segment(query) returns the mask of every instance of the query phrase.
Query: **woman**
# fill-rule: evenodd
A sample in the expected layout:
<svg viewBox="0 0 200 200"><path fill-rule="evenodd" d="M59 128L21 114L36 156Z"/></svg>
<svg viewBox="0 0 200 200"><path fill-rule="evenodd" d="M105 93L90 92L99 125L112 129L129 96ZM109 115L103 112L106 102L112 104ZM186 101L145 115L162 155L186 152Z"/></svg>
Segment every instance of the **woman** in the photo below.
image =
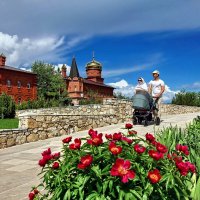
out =
<svg viewBox="0 0 200 200"><path fill-rule="evenodd" d="M146 91L147 93L148 89L147 84L146 83L142 77L141 77L139 78L138 79L138 83L135 88L135 93L137 93L139 91Z"/></svg>

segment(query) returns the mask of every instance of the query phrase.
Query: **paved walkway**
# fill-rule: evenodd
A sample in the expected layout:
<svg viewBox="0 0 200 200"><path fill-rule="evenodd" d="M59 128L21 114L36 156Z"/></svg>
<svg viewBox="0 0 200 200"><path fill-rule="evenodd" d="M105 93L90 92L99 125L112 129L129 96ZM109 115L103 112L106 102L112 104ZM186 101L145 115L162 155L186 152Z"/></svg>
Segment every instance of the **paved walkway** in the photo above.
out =
<svg viewBox="0 0 200 200"><path fill-rule="evenodd" d="M23 200L27 199L28 194L32 186L39 184L39 179L37 176L41 169L38 165L38 161L41 157L41 152L45 150L49 147L52 149L52 152L56 152L60 151L62 144L61 140L67 136L63 136L44 140L11 147L6 149L1 149L0 152L0 200ZM185 127L185 124L191 122L193 118L200 114L200 113L183 114L179 115L162 115L162 121L160 126L156 126L152 124L145 128L143 125L137 125L133 128L138 132L139 135L144 136L148 132L153 133L164 127L173 126L177 125L182 128ZM112 125L95 129L100 132L105 133L112 133L120 131L120 128L124 127L125 123L121 124ZM71 136L75 137L83 137L87 135L87 131L83 131L75 133Z"/></svg>

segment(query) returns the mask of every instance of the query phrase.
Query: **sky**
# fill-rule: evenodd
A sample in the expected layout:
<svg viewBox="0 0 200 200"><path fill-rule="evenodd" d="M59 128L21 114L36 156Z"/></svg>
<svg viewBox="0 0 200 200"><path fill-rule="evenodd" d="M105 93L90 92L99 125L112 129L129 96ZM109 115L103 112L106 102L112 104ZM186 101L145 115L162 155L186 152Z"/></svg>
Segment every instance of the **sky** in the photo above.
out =
<svg viewBox="0 0 200 200"><path fill-rule="evenodd" d="M164 97L164 102L170 102L174 95L181 90L200 92L200 0L169 0L165 1L151 0L83 0L19 0L15 1L11 0L0 0L0 6L1 10L0 15L0 53L6 54L7 60L7 65L23 69L29 69L34 61L38 60L53 64L57 67L66 64L69 71L73 56L75 56L80 75L86 78L85 68L86 64L92 60L92 56L94 51L95 59L101 63L103 67L102 75L105 83L116 87L115 92L119 92L129 97L133 95L134 90L138 77L143 77L147 83L152 79L152 71L156 70L160 70L160 78L166 83L166 90Z"/></svg>

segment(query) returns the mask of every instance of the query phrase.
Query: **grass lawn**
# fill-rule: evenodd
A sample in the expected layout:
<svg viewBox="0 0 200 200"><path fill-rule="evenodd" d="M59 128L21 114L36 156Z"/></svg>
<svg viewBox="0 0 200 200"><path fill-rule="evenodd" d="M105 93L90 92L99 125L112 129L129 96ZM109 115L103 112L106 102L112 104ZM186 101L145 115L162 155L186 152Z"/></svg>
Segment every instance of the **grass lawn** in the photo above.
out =
<svg viewBox="0 0 200 200"><path fill-rule="evenodd" d="M0 129L9 129L18 128L19 121L20 120L16 118L14 119L0 119Z"/></svg>

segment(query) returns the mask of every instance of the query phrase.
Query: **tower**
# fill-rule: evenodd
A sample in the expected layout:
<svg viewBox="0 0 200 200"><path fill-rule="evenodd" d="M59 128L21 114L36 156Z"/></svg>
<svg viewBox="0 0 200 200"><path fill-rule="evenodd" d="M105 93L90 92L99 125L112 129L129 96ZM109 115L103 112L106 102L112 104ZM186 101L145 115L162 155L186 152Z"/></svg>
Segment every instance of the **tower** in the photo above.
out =
<svg viewBox="0 0 200 200"><path fill-rule="evenodd" d="M104 79L101 77L102 67L101 63L95 60L94 58L94 54L93 53L93 57L92 62L91 60L88 64L87 62L86 68L87 80L91 80L95 82L98 82L103 83Z"/></svg>

